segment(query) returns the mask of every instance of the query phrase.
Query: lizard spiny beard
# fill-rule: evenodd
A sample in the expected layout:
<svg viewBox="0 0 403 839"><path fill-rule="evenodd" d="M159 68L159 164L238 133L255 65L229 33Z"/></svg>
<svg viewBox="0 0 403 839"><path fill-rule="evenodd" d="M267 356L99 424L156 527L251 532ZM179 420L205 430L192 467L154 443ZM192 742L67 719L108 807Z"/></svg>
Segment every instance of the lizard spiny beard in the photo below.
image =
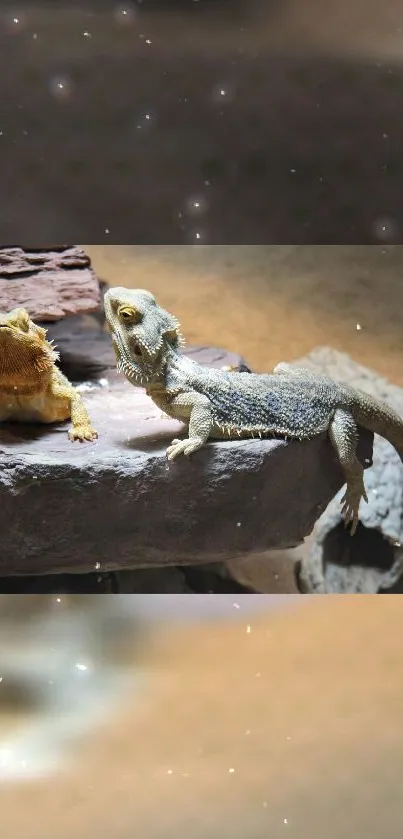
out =
<svg viewBox="0 0 403 839"><path fill-rule="evenodd" d="M7 342L8 346L0 343L0 382L10 382L16 378L22 377L24 381L32 376L33 372L40 376L40 375L48 372L51 368L58 355L51 346L41 346L36 344L30 345L17 342Z"/></svg>
<svg viewBox="0 0 403 839"><path fill-rule="evenodd" d="M134 362L119 335L115 335L115 344L117 351L117 371L122 374L134 385L141 387L145 385L157 377L162 372L163 360L163 353L158 354L157 358L147 358L144 350L139 343L138 345L141 352L138 356L139 362Z"/></svg>

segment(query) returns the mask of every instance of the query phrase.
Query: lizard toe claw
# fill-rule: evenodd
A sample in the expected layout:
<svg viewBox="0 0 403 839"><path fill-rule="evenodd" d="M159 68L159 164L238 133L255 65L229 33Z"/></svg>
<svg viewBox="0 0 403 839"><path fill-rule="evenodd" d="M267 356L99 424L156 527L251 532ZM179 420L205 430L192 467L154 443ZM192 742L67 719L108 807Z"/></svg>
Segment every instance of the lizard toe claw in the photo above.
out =
<svg viewBox="0 0 403 839"><path fill-rule="evenodd" d="M359 523L359 505L361 496L354 496L348 493L342 498L342 507L341 512L344 519L346 529L351 524L350 532L353 536Z"/></svg>
<svg viewBox="0 0 403 839"><path fill-rule="evenodd" d="M98 433L90 426L86 425L84 426L75 426L68 432L68 436L71 441L75 441L77 440L82 443L83 441L92 442L98 438Z"/></svg>
<svg viewBox="0 0 403 839"><path fill-rule="evenodd" d="M188 456L202 447L204 441L195 436L184 440L180 440L176 439L172 441L172 444L168 447L167 452L168 460L173 460L181 454Z"/></svg>
<svg viewBox="0 0 403 839"><path fill-rule="evenodd" d="M168 460L172 461L172 460L176 459L179 455L183 453L185 448L186 442L185 440L174 439L169 447L168 447L166 452Z"/></svg>

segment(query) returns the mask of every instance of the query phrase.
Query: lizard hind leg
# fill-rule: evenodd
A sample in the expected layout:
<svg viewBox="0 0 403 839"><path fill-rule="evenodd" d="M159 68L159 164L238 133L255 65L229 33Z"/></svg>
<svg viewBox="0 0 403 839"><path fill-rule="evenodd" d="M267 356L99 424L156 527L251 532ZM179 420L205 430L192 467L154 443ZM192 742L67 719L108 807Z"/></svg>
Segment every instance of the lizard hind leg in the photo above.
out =
<svg viewBox="0 0 403 839"><path fill-rule="evenodd" d="M362 498L368 501L364 483L364 470L356 455L356 449L358 441L358 430L354 419L348 411L337 409L334 414L329 427L329 437L336 451L346 479L346 491L341 501L342 505L342 513L344 517L346 526L351 522L351 536L355 533L359 519L359 507Z"/></svg>

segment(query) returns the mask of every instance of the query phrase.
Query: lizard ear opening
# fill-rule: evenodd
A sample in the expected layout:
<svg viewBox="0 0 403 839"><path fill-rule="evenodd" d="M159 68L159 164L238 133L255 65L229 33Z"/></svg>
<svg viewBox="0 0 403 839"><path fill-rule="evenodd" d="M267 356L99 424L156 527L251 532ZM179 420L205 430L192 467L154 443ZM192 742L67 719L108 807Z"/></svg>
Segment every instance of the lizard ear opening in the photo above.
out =
<svg viewBox="0 0 403 839"><path fill-rule="evenodd" d="M168 341L168 342L174 346L178 345L180 341L180 334L179 329L176 327L170 329L164 330L163 334L164 336Z"/></svg>
<svg viewBox="0 0 403 839"><path fill-rule="evenodd" d="M180 325L177 319L166 311L162 320L161 329L161 335L174 347L180 346L182 342L181 331Z"/></svg>

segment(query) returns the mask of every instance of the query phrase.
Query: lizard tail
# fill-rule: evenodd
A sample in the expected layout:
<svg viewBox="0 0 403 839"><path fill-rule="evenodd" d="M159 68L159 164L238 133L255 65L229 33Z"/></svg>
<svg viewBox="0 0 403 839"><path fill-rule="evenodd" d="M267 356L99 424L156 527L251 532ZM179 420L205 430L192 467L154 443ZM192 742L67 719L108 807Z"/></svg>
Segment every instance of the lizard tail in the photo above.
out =
<svg viewBox="0 0 403 839"><path fill-rule="evenodd" d="M355 407L354 414L357 423L366 429L379 435L388 441L395 449L403 464L403 419L391 408L385 404L367 396L361 405Z"/></svg>

